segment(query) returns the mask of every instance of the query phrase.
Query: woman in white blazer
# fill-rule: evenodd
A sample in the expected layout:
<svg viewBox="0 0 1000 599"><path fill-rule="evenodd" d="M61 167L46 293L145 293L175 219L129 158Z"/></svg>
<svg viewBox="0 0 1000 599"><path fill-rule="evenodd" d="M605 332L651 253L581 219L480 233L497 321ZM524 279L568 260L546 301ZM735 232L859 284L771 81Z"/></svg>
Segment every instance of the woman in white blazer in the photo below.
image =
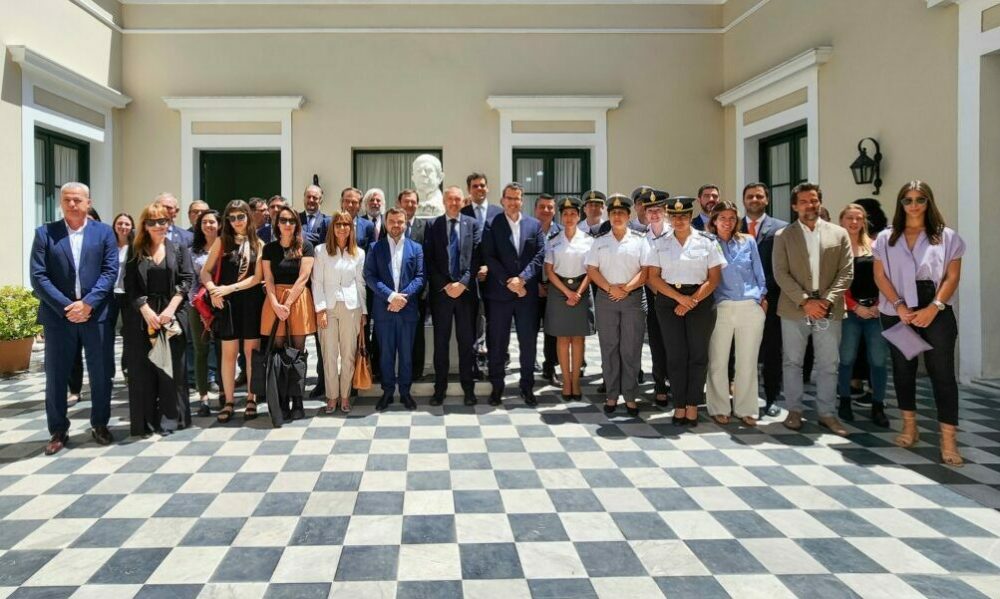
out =
<svg viewBox="0 0 1000 599"><path fill-rule="evenodd" d="M312 279L312 289L323 355L327 405L326 413L334 412L338 404L344 413L351 410L350 395L359 335L367 317L364 275L365 252L357 246L353 219L348 212L334 213L324 244L316 248ZM341 360L338 372L338 356Z"/></svg>

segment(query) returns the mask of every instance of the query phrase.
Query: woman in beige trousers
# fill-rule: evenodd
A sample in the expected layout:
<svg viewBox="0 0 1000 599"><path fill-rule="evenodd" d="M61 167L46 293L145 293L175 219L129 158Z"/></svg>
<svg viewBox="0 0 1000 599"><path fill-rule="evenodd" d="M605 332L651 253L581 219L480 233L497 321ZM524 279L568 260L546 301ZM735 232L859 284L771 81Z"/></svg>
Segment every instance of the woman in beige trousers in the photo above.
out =
<svg viewBox="0 0 1000 599"><path fill-rule="evenodd" d="M359 336L366 319L366 290L363 273L366 252L357 246L353 219L348 212L334 213L324 245L315 248L315 263L312 275L312 287L323 355L327 405L326 413L333 413L338 405L345 414L351 410L350 396Z"/></svg>

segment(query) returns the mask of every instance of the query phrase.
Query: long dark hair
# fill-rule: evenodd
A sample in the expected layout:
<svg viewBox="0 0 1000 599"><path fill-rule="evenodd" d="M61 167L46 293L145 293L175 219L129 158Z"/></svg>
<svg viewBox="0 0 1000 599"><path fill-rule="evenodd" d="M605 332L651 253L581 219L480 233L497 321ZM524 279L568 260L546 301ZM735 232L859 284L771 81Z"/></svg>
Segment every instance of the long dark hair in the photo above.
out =
<svg viewBox="0 0 1000 599"><path fill-rule="evenodd" d="M200 214L195 223L194 228L194 234L192 246L192 253L203 253L209 250L206 248L207 240L202 228L202 223L203 219L206 215L215 217L220 226L222 225L220 213L217 210L211 209Z"/></svg>
<svg viewBox="0 0 1000 599"><path fill-rule="evenodd" d="M273 240L281 244L281 239L280 220L283 215L290 215L295 224L291 241L291 245L287 248L283 248L285 257L289 259L294 259L302 257L303 247L302 227L298 212L287 206L280 208L276 216L276 220L272 225L272 236Z"/></svg>
<svg viewBox="0 0 1000 599"><path fill-rule="evenodd" d="M249 243L252 257L255 257L259 247L259 243L255 228L253 226L251 218L251 212L248 204L242 200L236 199L229 202L226 206L223 213L222 231L220 236L222 249L223 253L230 253L237 249L236 236L235 230L229 220L230 213L243 212L246 216L246 237Z"/></svg>
<svg viewBox="0 0 1000 599"><path fill-rule="evenodd" d="M935 245L941 242L942 233L946 225L942 216L936 205L933 193L928 184L920 180L913 180L903 185L898 194L895 211L892 223L892 230L889 240L889 245L894 246L906 228L906 213L902 201L909 191L918 191L928 201L924 217L924 229L930 244Z"/></svg>
<svg viewBox="0 0 1000 599"><path fill-rule="evenodd" d="M131 246L134 241L136 233L136 229L134 220L132 216L126 212L122 212L115 216L112 222L113 229L115 229L117 224L118 220L124 217L131 223L131 229L126 242ZM116 242L117 240L117 231L115 230L116 236Z"/></svg>

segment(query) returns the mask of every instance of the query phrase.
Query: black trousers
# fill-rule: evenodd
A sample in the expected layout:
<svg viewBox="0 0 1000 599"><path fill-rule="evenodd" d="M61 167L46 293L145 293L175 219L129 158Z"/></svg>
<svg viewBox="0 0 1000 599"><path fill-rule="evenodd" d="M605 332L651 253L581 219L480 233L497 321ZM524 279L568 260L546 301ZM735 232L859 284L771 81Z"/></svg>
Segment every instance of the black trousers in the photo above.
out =
<svg viewBox="0 0 1000 599"><path fill-rule="evenodd" d="M663 395L668 393L667 356L663 335L659 325L659 319L655 307L656 303L654 291L649 287L645 287L647 306L651 307L647 311L647 328L649 344L652 361L652 376L654 380L654 392L658 395Z"/></svg>
<svg viewBox="0 0 1000 599"><path fill-rule="evenodd" d="M759 356L759 360L762 364L762 376L764 387L766 403L770 405L776 402L781 391L782 379L782 344L781 323L777 313L778 297L768 297L768 304Z"/></svg>
<svg viewBox="0 0 1000 599"><path fill-rule="evenodd" d="M372 318L374 293L369 292L366 297L367 309L369 316L364 327L364 331L366 346L369 356L374 378L380 378L380 356L378 340L374 330L374 323Z"/></svg>
<svg viewBox="0 0 1000 599"><path fill-rule="evenodd" d="M953 309L949 306L935 317L932 323L926 328L912 327L933 348L923 353L924 363L932 384L939 422L952 425L958 425L958 387L956 379L954 358L958 329ZM892 364L893 379L899 409L909 411L916 410L916 379L918 366L917 357L909 361L891 342L889 346ZM900 322L899 317L882 315L881 322L884 330Z"/></svg>
<svg viewBox="0 0 1000 599"><path fill-rule="evenodd" d="M557 338L548 334L544 334L542 371L544 376L548 376L554 374L555 370L558 365ZM544 331L543 325L547 302L547 297L539 297L538 311L539 330ZM540 285L547 285L547 283L541 283Z"/></svg>
<svg viewBox="0 0 1000 599"><path fill-rule="evenodd" d="M461 296L453 299L443 292L438 291L428 300L433 325L434 347L433 363L435 380L434 391L436 395L442 395L446 392L450 367L450 344L453 324L455 329L459 362L459 378L464 391L472 392L474 387L475 343L475 321L478 310L478 303L472 291L468 290Z"/></svg>
<svg viewBox="0 0 1000 599"><path fill-rule="evenodd" d="M174 336L169 342L173 365L172 377L153 365L148 356L150 344L145 334L145 322L140 320L137 324L142 329L132 331L129 344L135 351L130 352L128 389L129 395L130 433L137 436L161 429L171 430L178 425L186 427L191 425L191 417L188 388L186 380L186 335Z"/></svg>
<svg viewBox="0 0 1000 599"><path fill-rule="evenodd" d="M658 294L654 302L662 337L670 342L670 350L667 356L667 370L671 384L672 397L675 409L698 405L702 402L707 373L710 340L716 319L716 308L711 296L700 301L697 306L682 317L673 313L678 303L671 298ZM697 291L696 285L680 290L684 295L691 295Z"/></svg>
<svg viewBox="0 0 1000 599"><path fill-rule="evenodd" d="M428 301L426 297L418 297L418 307L419 319L414 337L412 377L415 382L423 377L424 371L426 349L425 344L425 328L428 306Z"/></svg>

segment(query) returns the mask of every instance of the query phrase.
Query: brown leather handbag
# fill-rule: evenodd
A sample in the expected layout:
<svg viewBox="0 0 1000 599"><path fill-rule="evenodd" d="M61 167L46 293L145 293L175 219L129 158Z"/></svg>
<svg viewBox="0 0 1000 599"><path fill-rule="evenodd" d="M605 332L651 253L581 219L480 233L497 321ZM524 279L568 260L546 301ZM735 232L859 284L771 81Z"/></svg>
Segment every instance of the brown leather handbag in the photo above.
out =
<svg viewBox="0 0 1000 599"><path fill-rule="evenodd" d="M363 329L360 335L355 359L354 370L352 380L352 386L358 390L369 390L372 386L372 369L369 356L366 348L363 331Z"/></svg>

